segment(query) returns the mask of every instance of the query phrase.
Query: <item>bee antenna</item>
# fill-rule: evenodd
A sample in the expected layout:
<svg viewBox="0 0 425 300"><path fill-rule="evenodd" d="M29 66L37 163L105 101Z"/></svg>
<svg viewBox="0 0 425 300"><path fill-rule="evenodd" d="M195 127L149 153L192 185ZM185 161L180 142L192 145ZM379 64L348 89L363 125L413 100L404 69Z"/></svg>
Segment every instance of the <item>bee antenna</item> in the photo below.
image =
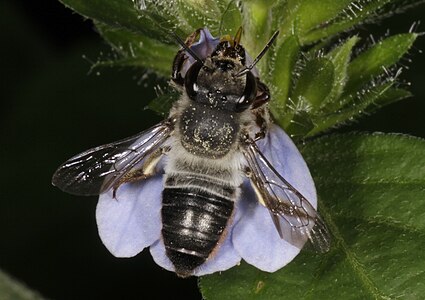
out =
<svg viewBox="0 0 425 300"><path fill-rule="evenodd" d="M204 60L203 60L188 46L186 44L173 30L172 33L172 34L178 43L179 44L181 45L183 49L191 55L195 60L203 65L204 64Z"/></svg>
<svg viewBox="0 0 425 300"><path fill-rule="evenodd" d="M254 68L255 66L264 55L271 46L277 37L279 33L279 31L276 31L269 40L262 50L257 56L251 64L240 71L239 71L235 76L239 77L244 75Z"/></svg>

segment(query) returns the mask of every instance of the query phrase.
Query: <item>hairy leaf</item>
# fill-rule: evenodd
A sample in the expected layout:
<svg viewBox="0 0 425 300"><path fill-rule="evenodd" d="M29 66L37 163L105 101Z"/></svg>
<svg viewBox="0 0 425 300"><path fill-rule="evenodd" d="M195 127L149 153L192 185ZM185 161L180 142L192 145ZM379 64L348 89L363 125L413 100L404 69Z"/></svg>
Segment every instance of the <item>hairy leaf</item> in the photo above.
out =
<svg viewBox="0 0 425 300"><path fill-rule="evenodd" d="M308 44L324 38L328 36L335 35L353 28L355 26L360 24L366 20L377 15L377 11L390 2L392 0L359 0L355 1L352 1L333 19L321 26L319 26L307 33L303 38L304 43Z"/></svg>
<svg viewBox="0 0 425 300"><path fill-rule="evenodd" d="M331 92L334 82L334 66L330 59L324 58L317 58L308 60L298 80L293 93L291 96L294 106L307 107L313 111L317 109Z"/></svg>
<svg viewBox="0 0 425 300"><path fill-rule="evenodd" d="M332 89L330 93L326 99L322 102L321 108L327 111L337 111L339 101L337 101L342 94L344 90L347 79L347 70L349 63L351 57L352 49L359 40L357 36L354 36L336 48L331 51L327 56L332 62L334 66L335 78Z"/></svg>
<svg viewBox="0 0 425 300"><path fill-rule="evenodd" d="M95 21L107 24L112 27L123 28L129 31L138 33L170 43L175 43L169 34L171 30L175 30L180 33L183 31L189 32L190 30L185 22L179 19L174 6L163 1L155 2L140 0L131 1L123 0L93 0L89 1L81 0L61 0L62 3L76 11L80 14Z"/></svg>
<svg viewBox="0 0 425 300"><path fill-rule="evenodd" d="M271 110L278 120L284 115L286 108L289 93L292 91L293 71L297 58L298 58L300 49L298 41L296 37L292 35L287 38L277 49L274 61L274 66L271 73L269 83L273 96L271 103Z"/></svg>
<svg viewBox="0 0 425 300"><path fill-rule="evenodd" d="M274 273L264 273L244 263L228 271L202 278L199 284L206 300L224 299L321 299L421 299L425 292L425 251L425 207L424 203L425 187L425 140L401 135L369 134L344 134L325 137L308 143L301 149L314 177L320 198L319 211L334 235L331 251L326 254L316 254L304 252L286 267Z"/></svg>
<svg viewBox="0 0 425 300"><path fill-rule="evenodd" d="M405 34L400 34L392 36L379 42L371 48L361 54L350 63L348 70L349 81L347 83L347 94L358 89L363 85L368 82L374 77L385 72L385 69L393 65L409 50L418 35L414 33L407 33Z"/></svg>
<svg viewBox="0 0 425 300"><path fill-rule="evenodd" d="M109 61L102 61L97 64L100 65L109 65L142 67L152 69L162 75L168 77L171 73L171 65L178 48L177 46L165 44L159 41L149 37L131 32L121 28L111 27L101 23L97 23L96 26L100 33L111 46L118 55L118 57Z"/></svg>

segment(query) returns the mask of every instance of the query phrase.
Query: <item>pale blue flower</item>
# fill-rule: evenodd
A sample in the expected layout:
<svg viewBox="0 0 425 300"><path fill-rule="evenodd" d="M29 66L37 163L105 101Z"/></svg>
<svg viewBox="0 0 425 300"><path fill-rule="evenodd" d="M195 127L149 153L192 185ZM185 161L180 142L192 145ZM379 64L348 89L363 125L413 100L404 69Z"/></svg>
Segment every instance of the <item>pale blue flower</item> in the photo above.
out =
<svg viewBox="0 0 425 300"><path fill-rule="evenodd" d="M100 196L96 212L98 228L101 239L109 251L116 257L132 257L141 252L144 248L149 247L154 260L157 264L170 271L174 271L174 267L166 255L161 236L161 195L163 187L163 175L161 172L156 176L141 182L123 184L117 191L115 200L111 191ZM195 270L193 275L198 276L226 270L239 264L242 259L261 270L269 272L273 272L283 267L295 258L300 249L281 239L273 223L268 210L257 201L255 194L247 179L243 184L242 193L236 204L234 216L227 228L227 235L219 247L206 262ZM309 200L313 207L317 207L317 198L314 183L304 160L295 145L285 132L278 126L272 125L265 139L258 142L259 148L278 172ZM166 155L160 165L166 164Z"/></svg>

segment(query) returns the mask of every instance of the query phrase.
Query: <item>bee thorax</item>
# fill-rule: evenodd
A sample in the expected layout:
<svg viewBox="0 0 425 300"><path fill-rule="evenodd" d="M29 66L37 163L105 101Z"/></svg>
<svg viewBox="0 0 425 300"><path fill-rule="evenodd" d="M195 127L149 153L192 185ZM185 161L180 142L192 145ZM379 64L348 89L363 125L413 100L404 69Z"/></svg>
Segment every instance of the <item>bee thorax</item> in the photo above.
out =
<svg viewBox="0 0 425 300"><path fill-rule="evenodd" d="M184 148L191 154L212 159L220 158L226 155L234 146L239 130L238 118L237 114L218 109L214 109L210 106L196 103L191 103L184 111L180 120L180 131L182 135L181 142Z"/></svg>

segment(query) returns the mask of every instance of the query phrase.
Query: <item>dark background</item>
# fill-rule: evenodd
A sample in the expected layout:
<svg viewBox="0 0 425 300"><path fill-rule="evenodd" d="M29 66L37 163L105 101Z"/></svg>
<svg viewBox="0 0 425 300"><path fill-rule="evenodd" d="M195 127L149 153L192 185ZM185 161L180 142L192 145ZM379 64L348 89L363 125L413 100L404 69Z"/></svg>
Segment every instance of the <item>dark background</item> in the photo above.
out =
<svg viewBox="0 0 425 300"><path fill-rule="evenodd" d="M0 268L47 297L53 299L161 299L181 297L188 299L200 299L195 279L183 280L157 266L152 260L148 251L130 259L116 259L108 252L99 239L95 222L96 197L76 197L62 193L50 184L51 176L58 165L71 156L88 148L132 135L161 119L143 107L154 97L153 88L154 75L142 80L142 71L133 69L104 69L88 74L91 64L88 60L96 61L100 56L107 57L110 50L93 29L91 22L73 13L56 0L37 1L5 0L0 3L1 64L0 149ZM407 100L392 105L341 130L361 130L405 133L425 137L425 122L423 116L425 112L425 59L418 49L425 49L424 37L421 37L403 63L411 68L403 72L402 79L412 83L411 90L415 96ZM421 20L425 14L424 4L402 15L397 15L383 22L360 29L363 36L373 33L376 38L390 29L391 33L406 32L414 21ZM424 23L417 31L424 31ZM407 62L412 57L413 63Z"/></svg>

